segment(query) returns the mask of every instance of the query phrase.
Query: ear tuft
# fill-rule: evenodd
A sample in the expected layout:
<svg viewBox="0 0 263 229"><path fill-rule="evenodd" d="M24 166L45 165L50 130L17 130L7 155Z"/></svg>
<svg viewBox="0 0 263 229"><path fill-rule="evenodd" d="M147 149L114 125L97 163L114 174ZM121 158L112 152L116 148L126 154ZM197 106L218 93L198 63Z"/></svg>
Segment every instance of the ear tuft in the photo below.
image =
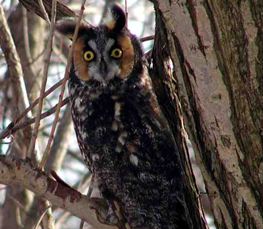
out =
<svg viewBox="0 0 263 229"><path fill-rule="evenodd" d="M122 8L115 4L115 5L112 6L108 15L103 24L110 30L111 30L114 32L121 32L125 26L126 22L126 17L124 12Z"/></svg>
<svg viewBox="0 0 263 229"><path fill-rule="evenodd" d="M75 28L77 23L75 19L76 18L68 18L64 19L57 21L56 26L56 30L63 35L69 38L70 39L72 39L74 35ZM85 30L90 28L90 25L87 23L83 21L82 21L80 25L79 30L78 36L80 36Z"/></svg>

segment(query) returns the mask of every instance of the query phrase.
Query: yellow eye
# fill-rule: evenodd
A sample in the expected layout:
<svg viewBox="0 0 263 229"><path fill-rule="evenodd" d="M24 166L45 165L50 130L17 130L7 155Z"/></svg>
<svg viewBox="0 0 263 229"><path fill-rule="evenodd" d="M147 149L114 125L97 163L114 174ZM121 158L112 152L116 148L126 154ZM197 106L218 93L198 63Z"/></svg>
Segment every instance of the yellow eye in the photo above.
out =
<svg viewBox="0 0 263 229"><path fill-rule="evenodd" d="M84 61L85 60L88 62L92 61L94 58L94 53L91 51L86 51L83 56L84 57Z"/></svg>
<svg viewBox="0 0 263 229"><path fill-rule="evenodd" d="M112 57L117 59L121 58L122 54L122 50L118 48L116 48L112 50L111 55Z"/></svg>

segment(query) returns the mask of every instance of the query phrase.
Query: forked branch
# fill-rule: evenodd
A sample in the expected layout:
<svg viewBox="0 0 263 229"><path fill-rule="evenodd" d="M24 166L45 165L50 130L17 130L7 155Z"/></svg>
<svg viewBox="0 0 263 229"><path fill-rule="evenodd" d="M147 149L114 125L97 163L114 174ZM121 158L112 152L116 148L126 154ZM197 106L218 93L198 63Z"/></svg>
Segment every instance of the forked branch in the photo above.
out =
<svg viewBox="0 0 263 229"><path fill-rule="evenodd" d="M4 156L0 156L0 183L7 185L18 185L22 187L26 188L30 190L40 197L50 201L53 204L59 207L68 211L72 214L83 220L96 228L107 229L116 229L116 226L111 226L100 223L97 219L98 215L100 217L106 218L107 210L107 205L102 199L92 198L88 200L86 197L77 191L58 181L58 182L52 179L45 173L38 169L34 167L29 159L23 160Z"/></svg>

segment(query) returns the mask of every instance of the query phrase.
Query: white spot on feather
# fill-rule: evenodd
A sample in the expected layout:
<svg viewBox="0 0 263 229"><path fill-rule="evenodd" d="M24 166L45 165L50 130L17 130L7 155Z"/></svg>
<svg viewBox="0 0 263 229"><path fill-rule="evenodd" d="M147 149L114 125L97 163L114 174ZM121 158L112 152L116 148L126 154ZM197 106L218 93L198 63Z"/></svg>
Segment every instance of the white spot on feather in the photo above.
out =
<svg viewBox="0 0 263 229"><path fill-rule="evenodd" d="M89 136L88 135L86 132L82 130L82 138L85 139Z"/></svg>
<svg viewBox="0 0 263 229"><path fill-rule="evenodd" d="M81 101L81 100L78 96L75 100L75 108L79 108Z"/></svg>
<svg viewBox="0 0 263 229"><path fill-rule="evenodd" d="M77 97L74 102L74 105L76 110L81 113L82 112L85 110L85 106L81 105L82 99L79 97Z"/></svg>
<svg viewBox="0 0 263 229"><path fill-rule="evenodd" d="M118 143L115 149L116 152L119 153L121 152L122 148Z"/></svg>
<svg viewBox="0 0 263 229"><path fill-rule="evenodd" d="M116 131L118 130L118 125L117 121L114 120L112 123L111 130Z"/></svg>
<svg viewBox="0 0 263 229"><path fill-rule="evenodd" d="M96 92L98 93L92 93L88 96L91 96L89 97L91 100L98 99L101 94L101 92Z"/></svg>
<svg viewBox="0 0 263 229"><path fill-rule="evenodd" d="M116 100L120 97L114 95L110 97L114 100Z"/></svg>
<svg viewBox="0 0 263 229"><path fill-rule="evenodd" d="M83 121L85 121L87 117L86 113L85 115L84 113L81 117L80 115L80 120Z"/></svg>
<svg viewBox="0 0 263 229"><path fill-rule="evenodd" d="M115 112L114 115L114 119L112 123L111 128L113 131L117 131L119 129L120 121L121 105L121 103L119 102L115 102L114 108ZM117 99L117 97L113 96L112 95L112 99Z"/></svg>
<svg viewBox="0 0 263 229"><path fill-rule="evenodd" d="M93 110L91 108L88 113L89 116L93 114Z"/></svg>
<svg viewBox="0 0 263 229"><path fill-rule="evenodd" d="M96 161L100 159L100 156L98 154L94 154L93 156L92 154L92 161Z"/></svg>
<svg viewBox="0 0 263 229"><path fill-rule="evenodd" d="M125 131L121 132L121 133L118 138L118 142L122 144L120 145L124 145L125 143L125 139L126 141L127 135L128 135L126 131Z"/></svg>
<svg viewBox="0 0 263 229"><path fill-rule="evenodd" d="M129 158L130 162L134 165L137 166L138 165L138 161L139 161L138 157L133 154L131 154Z"/></svg>
<svg viewBox="0 0 263 229"><path fill-rule="evenodd" d="M123 147L124 144L125 146L126 139L128 135L129 134L125 131L122 131L119 136L118 139L117 145L115 149L116 152L120 153Z"/></svg>
<svg viewBox="0 0 263 229"><path fill-rule="evenodd" d="M122 103L116 102L115 103L115 117L118 116L120 116L121 104Z"/></svg>
<svg viewBox="0 0 263 229"><path fill-rule="evenodd" d="M70 90L70 94L74 94L75 92L75 87L71 87Z"/></svg>

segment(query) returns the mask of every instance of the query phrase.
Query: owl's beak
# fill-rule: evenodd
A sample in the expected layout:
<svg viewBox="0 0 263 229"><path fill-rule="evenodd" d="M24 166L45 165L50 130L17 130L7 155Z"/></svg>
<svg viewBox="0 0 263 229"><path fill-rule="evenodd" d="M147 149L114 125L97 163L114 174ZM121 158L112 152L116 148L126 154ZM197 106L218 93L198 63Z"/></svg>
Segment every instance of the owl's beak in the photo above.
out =
<svg viewBox="0 0 263 229"><path fill-rule="evenodd" d="M101 58L99 62L99 64L96 70L97 70L95 75L94 78L102 83L106 85L114 76L118 74L118 69L117 65L111 64L113 65L108 65L106 61L102 58Z"/></svg>
<svg viewBox="0 0 263 229"><path fill-rule="evenodd" d="M100 69L99 67L100 73L102 76L106 76L107 74L106 75L107 69L106 62L103 60L101 60L100 65Z"/></svg>

